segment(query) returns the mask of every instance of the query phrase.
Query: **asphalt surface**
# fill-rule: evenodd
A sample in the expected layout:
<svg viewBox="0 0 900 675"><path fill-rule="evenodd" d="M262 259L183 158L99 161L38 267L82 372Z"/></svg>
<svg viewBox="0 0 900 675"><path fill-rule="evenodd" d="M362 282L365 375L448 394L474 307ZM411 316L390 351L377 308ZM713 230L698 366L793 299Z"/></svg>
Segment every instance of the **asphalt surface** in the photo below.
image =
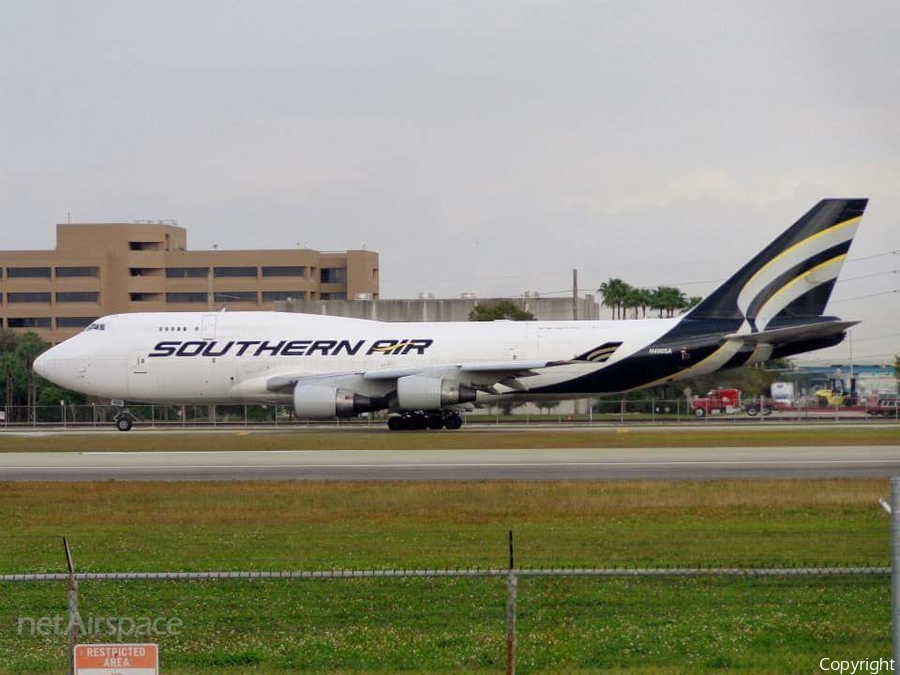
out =
<svg viewBox="0 0 900 675"><path fill-rule="evenodd" d="M423 450L384 451L368 450L272 451L0 453L0 481L181 480L453 480L674 479L888 477L900 474L900 445L883 446L806 447L585 448L517 449L495 450Z"/></svg>

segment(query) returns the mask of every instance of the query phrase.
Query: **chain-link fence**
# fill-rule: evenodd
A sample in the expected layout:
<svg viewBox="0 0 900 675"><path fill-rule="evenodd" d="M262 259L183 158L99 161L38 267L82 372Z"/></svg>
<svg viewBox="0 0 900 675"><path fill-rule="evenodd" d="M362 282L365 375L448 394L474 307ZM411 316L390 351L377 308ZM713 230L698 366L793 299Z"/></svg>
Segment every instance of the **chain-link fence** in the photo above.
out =
<svg viewBox="0 0 900 675"><path fill-rule="evenodd" d="M65 611L65 575L0 576L8 591L0 633L15 633L21 651L2 658L10 672L29 672L35 663L52 664L52 672L62 672L67 658L67 627L73 627L81 642L158 642L165 666L199 672L244 672L239 669L334 671L474 671L561 672L650 668L652 672L700 672L732 669L751 672L810 673L822 658L859 659L890 658L890 569L882 567L830 568L407 570L276 572L78 574L79 598L77 614Z"/></svg>
<svg viewBox="0 0 900 675"><path fill-rule="evenodd" d="M747 399L739 406L721 406L706 400L670 399L629 400L625 399L583 399L552 404L528 403L513 406L504 404L480 408L463 414L467 424L583 425L676 424L708 424L715 423L748 424L753 422L790 423L885 421L900 421L900 407L882 405L876 401L862 401L856 406L807 404L786 406L776 400L764 398ZM387 418L387 413L364 414L348 419L312 420L297 417L290 405L130 405L126 408L138 426L154 428L240 427L261 426L381 426ZM62 403L55 406L16 406L0 410L0 428L97 428L111 426L121 408L108 405L78 405Z"/></svg>

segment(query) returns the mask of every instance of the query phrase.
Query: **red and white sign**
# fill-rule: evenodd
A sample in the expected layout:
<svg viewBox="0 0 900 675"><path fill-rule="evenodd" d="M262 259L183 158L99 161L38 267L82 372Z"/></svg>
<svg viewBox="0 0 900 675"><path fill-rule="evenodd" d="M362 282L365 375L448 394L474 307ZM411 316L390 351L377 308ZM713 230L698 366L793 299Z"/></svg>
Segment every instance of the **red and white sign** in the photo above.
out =
<svg viewBox="0 0 900 675"><path fill-rule="evenodd" d="M159 675L159 657L157 644L81 644L75 646L74 661L75 675Z"/></svg>

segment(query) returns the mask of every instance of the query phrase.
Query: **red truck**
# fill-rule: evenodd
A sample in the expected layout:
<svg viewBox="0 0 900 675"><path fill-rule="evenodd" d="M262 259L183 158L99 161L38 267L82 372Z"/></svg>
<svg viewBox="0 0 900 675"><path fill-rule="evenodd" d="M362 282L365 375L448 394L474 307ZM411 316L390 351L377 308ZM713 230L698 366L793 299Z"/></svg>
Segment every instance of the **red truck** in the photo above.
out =
<svg viewBox="0 0 900 675"><path fill-rule="evenodd" d="M692 412L696 417L701 418L711 414L731 414L741 411L741 392L736 389L716 389L708 392L705 397L694 396L691 401Z"/></svg>
<svg viewBox="0 0 900 675"><path fill-rule="evenodd" d="M755 416L759 413L760 403L758 398L751 398L743 405L740 390L736 389L716 389L708 392L705 397L694 397L691 401L691 405L694 416L701 418L711 414L735 414L739 412L745 412L751 416ZM779 409L786 407L778 402L770 400L766 402L763 414L768 415L772 413L774 409Z"/></svg>

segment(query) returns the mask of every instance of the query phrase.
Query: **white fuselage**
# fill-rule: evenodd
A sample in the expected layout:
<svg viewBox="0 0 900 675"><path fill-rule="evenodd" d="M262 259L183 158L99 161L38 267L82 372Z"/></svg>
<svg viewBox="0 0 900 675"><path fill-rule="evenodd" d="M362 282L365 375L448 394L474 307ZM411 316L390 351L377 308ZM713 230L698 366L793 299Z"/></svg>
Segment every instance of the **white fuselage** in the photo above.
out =
<svg viewBox="0 0 900 675"><path fill-rule="evenodd" d="M366 395L382 395L397 382L390 374L427 371L431 375L451 374L461 364L499 364L567 361L608 341L622 342L606 363L578 362L535 369L516 383L515 390L519 393L557 384L556 397L586 395L588 391L558 391L562 384L618 362L647 347L674 326L681 318L637 321L410 323L392 323L314 315L270 312L225 312L217 313L146 313L114 315L98 320L92 327L44 353L34 365L40 374L62 386L97 397L156 403L189 404L213 403L226 404L287 402L291 392L273 387L272 382L284 377L313 382L318 378L347 383ZM486 399L515 391L500 383Z"/></svg>

